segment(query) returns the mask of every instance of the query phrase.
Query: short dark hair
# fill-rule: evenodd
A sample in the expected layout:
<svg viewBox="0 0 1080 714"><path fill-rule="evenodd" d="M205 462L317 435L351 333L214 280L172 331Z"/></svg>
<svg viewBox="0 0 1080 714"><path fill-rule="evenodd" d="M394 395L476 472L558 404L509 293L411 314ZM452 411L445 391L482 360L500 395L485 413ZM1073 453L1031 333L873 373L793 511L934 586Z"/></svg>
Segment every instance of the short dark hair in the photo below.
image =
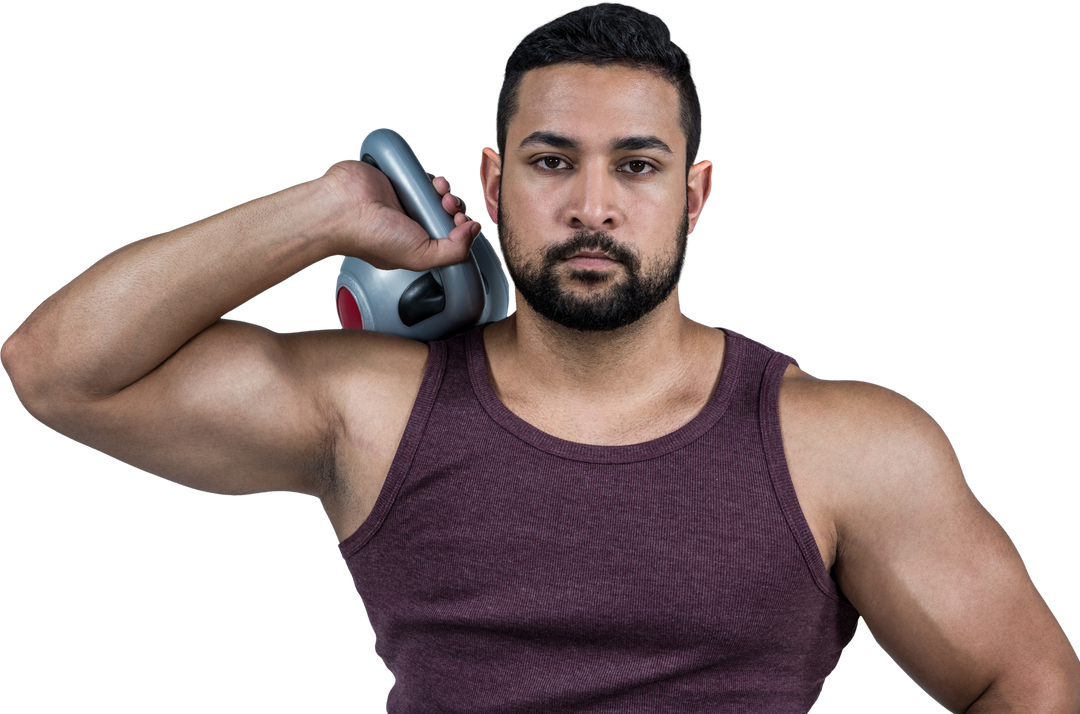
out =
<svg viewBox="0 0 1080 714"><path fill-rule="evenodd" d="M666 23L655 16L625 5L605 3L571 12L536 29L522 40L508 59L497 110L497 141L500 154L505 154L508 125L517 110L518 91L522 77L530 70L557 64L583 63L599 66L613 64L652 71L676 87L680 100L680 122L686 138L687 172L693 163L700 142L701 114L696 88L691 77L689 58L671 39Z"/></svg>

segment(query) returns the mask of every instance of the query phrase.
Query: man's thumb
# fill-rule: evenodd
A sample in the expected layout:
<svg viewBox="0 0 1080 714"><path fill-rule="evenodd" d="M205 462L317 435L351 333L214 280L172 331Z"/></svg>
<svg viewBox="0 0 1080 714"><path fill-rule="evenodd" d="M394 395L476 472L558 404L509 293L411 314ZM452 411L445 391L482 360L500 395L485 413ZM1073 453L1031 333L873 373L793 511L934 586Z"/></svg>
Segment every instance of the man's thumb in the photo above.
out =
<svg viewBox="0 0 1080 714"><path fill-rule="evenodd" d="M463 261L467 258L473 242L476 237L480 233L481 227L479 223L474 221L467 221L455 227L446 238L435 240L429 240L426 247L425 262L433 266L442 266L455 264Z"/></svg>

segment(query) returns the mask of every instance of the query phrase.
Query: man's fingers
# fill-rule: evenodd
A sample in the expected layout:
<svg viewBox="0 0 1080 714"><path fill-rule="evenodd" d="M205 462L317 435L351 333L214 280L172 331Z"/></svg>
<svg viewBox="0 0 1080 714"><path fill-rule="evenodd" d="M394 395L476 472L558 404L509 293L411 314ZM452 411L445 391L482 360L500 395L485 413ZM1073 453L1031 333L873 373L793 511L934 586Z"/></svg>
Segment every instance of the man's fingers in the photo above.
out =
<svg viewBox="0 0 1080 714"><path fill-rule="evenodd" d="M446 192L450 190L450 179L446 177L446 174L433 174L433 178L431 179L431 183L440 196L446 196Z"/></svg>
<svg viewBox="0 0 1080 714"><path fill-rule="evenodd" d="M481 229L479 222L474 221L465 216L465 221L453 229L449 235L452 240L462 242L466 244L466 252L471 246L472 242L479 233Z"/></svg>
<svg viewBox="0 0 1080 714"><path fill-rule="evenodd" d="M465 212L466 208L464 201L450 193L450 185L447 179L441 176L436 177L429 173L428 175L431 180L433 186L442 199L441 203L444 209L453 216Z"/></svg>
<svg viewBox="0 0 1080 714"><path fill-rule="evenodd" d="M464 213L466 209L465 203L459 198L449 193L442 197L442 205L445 210L452 215L456 215L460 213Z"/></svg>
<svg viewBox="0 0 1080 714"><path fill-rule="evenodd" d="M446 199L450 194L451 187L447 179L442 176L436 176L429 173L427 174L438 194L443 200L443 205L446 206Z"/></svg>
<svg viewBox="0 0 1080 714"><path fill-rule="evenodd" d="M412 269L425 269L431 267L455 264L465 260L471 247L473 241L480 232L480 223L466 219L454 228L445 239L430 240L423 246L422 255L418 256L420 265Z"/></svg>

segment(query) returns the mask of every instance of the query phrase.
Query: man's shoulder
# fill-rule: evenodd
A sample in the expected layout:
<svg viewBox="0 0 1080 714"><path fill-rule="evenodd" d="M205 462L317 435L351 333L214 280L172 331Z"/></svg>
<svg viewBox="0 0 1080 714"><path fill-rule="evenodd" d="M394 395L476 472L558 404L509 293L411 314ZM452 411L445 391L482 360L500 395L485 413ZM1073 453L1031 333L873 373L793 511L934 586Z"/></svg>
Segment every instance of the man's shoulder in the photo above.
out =
<svg viewBox="0 0 1080 714"><path fill-rule="evenodd" d="M403 379L418 385L418 380L424 375L431 351L427 343L400 337L367 331L346 331L348 339L361 339L362 364L368 372L373 372L382 376ZM343 349L347 349L343 341Z"/></svg>
<svg viewBox="0 0 1080 714"><path fill-rule="evenodd" d="M426 376L432 351L426 343L364 330L341 330L290 336L289 340L295 342L297 359L307 363L305 371L313 380L312 389L318 392L318 401L331 411L338 433L363 452L383 451L396 445Z"/></svg>
<svg viewBox="0 0 1080 714"><path fill-rule="evenodd" d="M880 438L886 435L894 438L904 435L915 436L925 430L936 430L937 425L927 413L907 398L887 388L866 382L847 380L824 380L811 375L792 363L785 372L781 388L781 408L787 416L805 426L821 429L840 430L835 436L857 436L861 442L868 437Z"/></svg>
<svg viewBox="0 0 1080 714"><path fill-rule="evenodd" d="M883 387L858 381L836 381L817 379L791 364L786 371L780 390L780 416L785 452L793 483L808 518L835 547L845 537L877 530L882 523L912 516L970 496L950 443L938 424L922 409L902 395Z"/></svg>
<svg viewBox="0 0 1080 714"><path fill-rule="evenodd" d="M428 345L422 342L366 330L332 330L327 331L291 334L282 336L295 359L301 362L327 386L368 385L373 388L382 385L388 389L418 387L425 372L430 351Z"/></svg>

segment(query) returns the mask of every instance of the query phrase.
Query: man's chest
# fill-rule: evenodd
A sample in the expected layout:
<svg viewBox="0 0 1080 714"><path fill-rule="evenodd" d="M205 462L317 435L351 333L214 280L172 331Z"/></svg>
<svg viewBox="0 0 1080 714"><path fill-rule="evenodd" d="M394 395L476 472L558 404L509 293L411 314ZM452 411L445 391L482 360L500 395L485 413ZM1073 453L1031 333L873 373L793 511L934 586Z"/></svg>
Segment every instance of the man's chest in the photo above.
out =
<svg viewBox="0 0 1080 714"><path fill-rule="evenodd" d="M591 413L578 407L543 406L527 400L516 401L510 393L500 393L500 400L517 416L543 432L571 442L611 446L642 444L675 432L700 414L716 390L716 382L709 381L696 390L688 390L676 400L656 408L647 408L643 405L624 409L617 413L598 411ZM780 398L781 430L787 467L800 507L816 543L826 571L831 571L836 561L837 535L831 508L831 498L833 463L819 438L821 426L814 422L812 413L787 389L782 388ZM791 364L785 373L785 382L808 374ZM703 374L718 374L720 365L710 365Z"/></svg>
<svg viewBox="0 0 1080 714"><path fill-rule="evenodd" d="M708 380L696 390L688 390L666 404L630 405L618 410L594 410L529 400L518 400L510 391L498 393L499 399L516 416L542 432L570 442L613 446L645 443L675 432L701 413L717 388L714 380ZM337 493L323 499L323 508L339 540L344 540L360 527L374 508L391 468L409 418L416 395L386 403L379 418L367 420L364 430L355 430L349 440L340 446ZM831 571L836 560L837 535L831 508L830 462L819 438L821 426L814 422L812 410L805 408L794 389L784 388L806 374L792 364L787 370L780 396L780 421L787 467L800 507L820 552L826 571Z"/></svg>

